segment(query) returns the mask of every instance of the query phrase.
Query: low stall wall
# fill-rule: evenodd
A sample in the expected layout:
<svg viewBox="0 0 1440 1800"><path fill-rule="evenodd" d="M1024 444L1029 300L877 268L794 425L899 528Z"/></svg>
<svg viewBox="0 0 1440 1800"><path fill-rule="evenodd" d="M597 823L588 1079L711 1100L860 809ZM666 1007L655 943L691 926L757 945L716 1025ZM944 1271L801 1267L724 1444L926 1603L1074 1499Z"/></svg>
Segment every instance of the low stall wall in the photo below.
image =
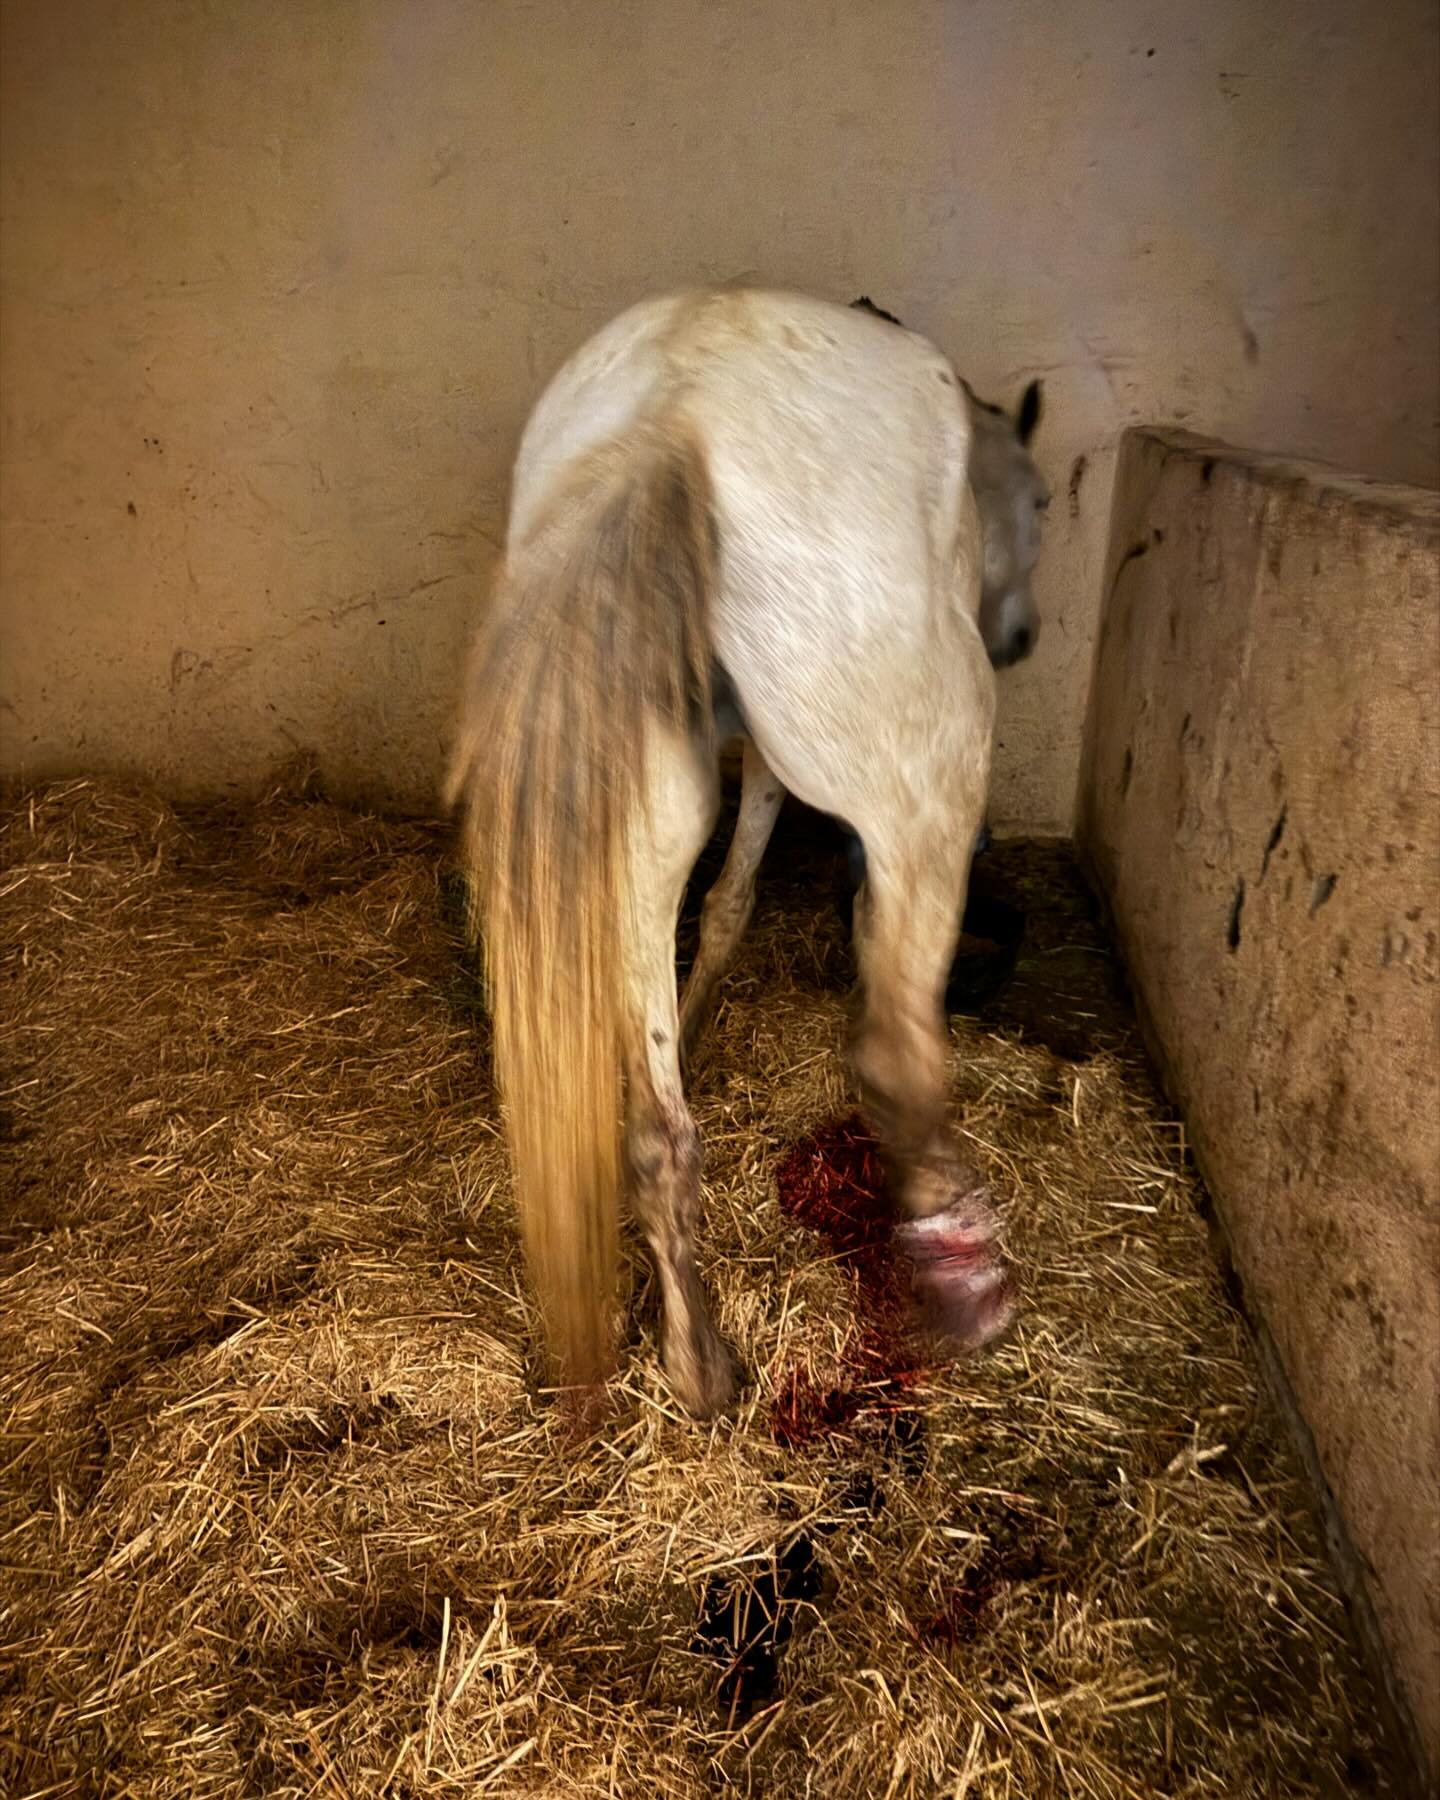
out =
<svg viewBox="0 0 1440 1800"><path fill-rule="evenodd" d="M1440 1015L1437 1011L1437 881L1440 877L1440 495L1245 453L1179 433L1135 430L1122 445L1078 806L1082 853L1112 916L1154 1051L1184 1117L1252 1316L1302 1420L1333 1506L1342 1560L1433 1782L1440 1755Z"/></svg>

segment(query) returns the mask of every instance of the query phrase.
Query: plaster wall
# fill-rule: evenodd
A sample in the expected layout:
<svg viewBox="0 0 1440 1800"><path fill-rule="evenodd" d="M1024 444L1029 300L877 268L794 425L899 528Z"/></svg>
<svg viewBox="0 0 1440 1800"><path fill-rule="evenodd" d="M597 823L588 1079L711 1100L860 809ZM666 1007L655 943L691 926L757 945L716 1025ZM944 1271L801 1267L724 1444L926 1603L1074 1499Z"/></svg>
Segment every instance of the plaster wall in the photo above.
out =
<svg viewBox="0 0 1440 1800"><path fill-rule="evenodd" d="M1440 23L1430 0L1254 5L1252 0L898 0L838 6L831 0L391 0L4 0L0 15L0 607L0 759L9 774L134 773L197 797L250 788L280 756L311 749L336 795L420 810L433 806L464 639L500 539L509 464L526 411L567 352L636 296L673 285L744 278L849 299L864 291L937 340L984 395L1012 401L1035 372L1048 390L1038 452L1056 492L1039 590L1046 623L1035 660L1004 679L992 821L999 829L1067 830L1100 592L1114 447L1126 423L1159 418L1408 480L1437 479Z"/></svg>

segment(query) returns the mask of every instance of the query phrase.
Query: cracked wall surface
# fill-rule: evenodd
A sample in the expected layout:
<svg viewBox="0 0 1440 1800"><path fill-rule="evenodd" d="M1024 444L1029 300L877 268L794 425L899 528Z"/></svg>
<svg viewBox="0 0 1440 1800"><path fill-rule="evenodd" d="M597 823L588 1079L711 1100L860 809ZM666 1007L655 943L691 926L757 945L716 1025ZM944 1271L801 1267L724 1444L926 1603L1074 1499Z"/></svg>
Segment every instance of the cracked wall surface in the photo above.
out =
<svg viewBox="0 0 1440 1800"><path fill-rule="evenodd" d="M1080 806L1082 846L1113 913L1139 1003L1218 1209L1248 1297L1272 1339L1352 1543L1397 1679L1434 1765L1440 1758L1440 932L1440 496L1238 452L1181 434L1140 431L1126 437L1117 480L1105 611L1090 706Z"/></svg>
<svg viewBox="0 0 1440 1800"><path fill-rule="evenodd" d="M524 414L562 358L610 315L647 291L700 281L746 279L875 300L936 339L984 395L1013 402L1032 373L1047 384L1038 454L1055 493L1038 589L1045 622L1036 658L1003 679L993 821L1000 828L1067 828L1099 599L1115 441L1127 422L1164 419L1402 479L1433 479L1436 454L1437 23L1429 0L1368 9L1322 0L1277 24L1247 0L1210 3L915 0L903 7L753 0L484 0L263 0L222 8L191 0L3 0L0 109L3 246L0 745L9 772L132 771L193 795L250 787L280 755L310 748L337 794L407 807L432 806L466 632L498 548L510 462Z"/></svg>

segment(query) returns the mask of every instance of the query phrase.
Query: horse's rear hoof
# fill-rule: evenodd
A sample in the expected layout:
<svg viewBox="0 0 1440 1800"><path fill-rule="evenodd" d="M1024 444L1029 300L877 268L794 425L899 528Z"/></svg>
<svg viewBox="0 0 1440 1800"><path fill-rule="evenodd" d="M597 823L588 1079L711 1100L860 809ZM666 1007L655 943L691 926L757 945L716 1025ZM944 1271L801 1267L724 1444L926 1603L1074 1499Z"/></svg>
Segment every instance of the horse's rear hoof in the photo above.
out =
<svg viewBox="0 0 1440 1800"><path fill-rule="evenodd" d="M683 1354L666 1354L665 1366L670 1385L687 1413L699 1420L711 1419L727 1413L734 1407L744 1384L744 1373L726 1345L716 1334L707 1333L704 1342Z"/></svg>
<svg viewBox="0 0 1440 1800"><path fill-rule="evenodd" d="M981 1194L972 1195L929 1217L908 1221L897 1228L896 1238L910 1265L914 1294L926 1326L956 1353L971 1354L998 1340L1013 1324L1017 1310L1013 1279L997 1245L988 1205Z"/></svg>

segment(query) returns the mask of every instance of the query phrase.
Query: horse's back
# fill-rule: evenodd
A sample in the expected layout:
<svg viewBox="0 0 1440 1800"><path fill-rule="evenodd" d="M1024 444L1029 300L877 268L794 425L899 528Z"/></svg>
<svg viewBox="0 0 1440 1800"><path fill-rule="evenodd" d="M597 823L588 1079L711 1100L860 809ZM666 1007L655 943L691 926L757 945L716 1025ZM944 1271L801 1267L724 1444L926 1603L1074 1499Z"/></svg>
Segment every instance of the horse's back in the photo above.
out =
<svg viewBox="0 0 1440 1800"><path fill-rule="evenodd" d="M724 289L672 294L642 301L614 318L585 342L551 381L527 423L516 465L510 526L512 537L523 537L566 472L594 449L640 427L670 421L693 434L712 465L722 530L758 498L771 524L793 536L809 524L830 532L839 506L857 527L868 521L889 541L912 525L917 504L942 507L963 486L970 434L967 416L951 365L929 341L849 308L795 293ZM953 529L953 510L925 526L942 534Z"/></svg>
<svg viewBox="0 0 1440 1800"><path fill-rule="evenodd" d="M753 625L752 604L784 591L797 627L814 607L829 622L843 621L858 651L876 634L888 639L928 631L930 606L945 584L962 512L970 431L956 376L947 361L929 341L860 312L803 296L757 292L692 296L672 319L669 358L677 411L697 434L711 470L727 567L731 574L718 624Z"/></svg>
<svg viewBox="0 0 1440 1800"><path fill-rule="evenodd" d="M748 730L781 781L804 800L870 831L941 777L935 765L988 759L994 682L976 627L981 549L979 526L966 477L971 428L956 377L947 359L924 338L850 309L785 294L714 297L680 322L678 350L695 389L684 410L698 425L716 496L724 576L710 624L713 645L736 691Z"/></svg>

